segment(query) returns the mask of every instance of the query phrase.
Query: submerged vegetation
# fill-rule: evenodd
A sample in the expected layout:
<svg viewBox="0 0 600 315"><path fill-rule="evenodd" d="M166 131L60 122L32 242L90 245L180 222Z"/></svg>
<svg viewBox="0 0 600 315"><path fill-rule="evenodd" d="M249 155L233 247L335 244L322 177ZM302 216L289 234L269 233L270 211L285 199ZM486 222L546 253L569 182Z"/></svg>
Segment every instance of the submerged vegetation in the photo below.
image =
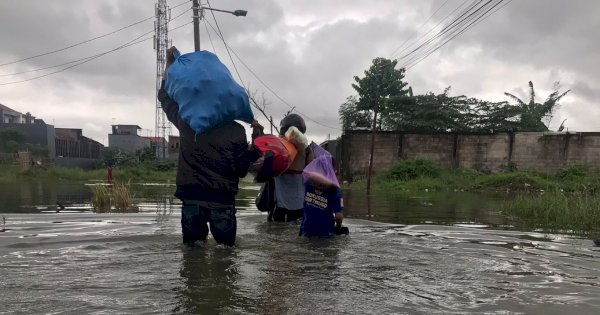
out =
<svg viewBox="0 0 600 315"><path fill-rule="evenodd" d="M519 171L512 165L507 165L502 173L486 174L473 170L459 169L455 170L443 168L435 163L424 159L408 159L400 162L388 171L378 174L374 180L375 188L380 190L405 191L457 191L506 192L511 196L499 205L500 211L512 219L516 226L531 229L541 229L548 232L570 233L594 239L600 239L600 172L587 166L577 165L562 169L554 175L550 175L531 171ZM361 187L365 182L358 182L351 185Z"/></svg>
<svg viewBox="0 0 600 315"><path fill-rule="evenodd" d="M98 185L92 186L92 205L95 212L99 213L114 212L118 212L122 213L127 212L138 212L137 208L133 206L133 197L129 192L127 185L118 184L113 185Z"/></svg>
<svg viewBox="0 0 600 315"><path fill-rule="evenodd" d="M548 232L553 232L570 233L591 238L595 240L600 239L600 195L580 191L571 193L557 192L553 192L533 195L521 194L504 202L502 212L512 218L516 225L519 227L530 229L541 229Z"/></svg>

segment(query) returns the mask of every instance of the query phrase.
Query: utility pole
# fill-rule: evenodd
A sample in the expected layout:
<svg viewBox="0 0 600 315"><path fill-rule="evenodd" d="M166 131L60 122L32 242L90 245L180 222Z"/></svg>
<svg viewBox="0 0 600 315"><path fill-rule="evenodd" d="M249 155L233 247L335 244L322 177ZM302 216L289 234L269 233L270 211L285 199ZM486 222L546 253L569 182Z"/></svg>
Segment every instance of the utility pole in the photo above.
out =
<svg viewBox="0 0 600 315"><path fill-rule="evenodd" d="M374 155L375 139L377 127L377 118L379 106L381 102L381 96L382 95L378 95L376 99L372 100L374 106L373 110L374 112L372 129L371 142L369 161L368 173L367 184L367 194L370 194L371 183L372 179L372 171ZM381 72L379 72L382 69L380 64L377 68L378 73L375 74L377 82L377 90L379 94L383 93L382 89L382 85L383 85Z"/></svg>
<svg viewBox="0 0 600 315"><path fill-rule="evenodd" d="M200 51L200 38L199 23L201 16L200 17L201 9L198 0L193 0L193 14L194 36L194 43L195 51Z"/></svg>
<svg viewBox="0 0 600 315"><path fill-rule="evenodd" d="M375 139L377 122L378 106L377 101L374 105L374 113L372 129L371 143L369 161L368 173L367 184L367 194L370 194L371 183L372 179L372 171L373 159L375 143Z"/></svg>

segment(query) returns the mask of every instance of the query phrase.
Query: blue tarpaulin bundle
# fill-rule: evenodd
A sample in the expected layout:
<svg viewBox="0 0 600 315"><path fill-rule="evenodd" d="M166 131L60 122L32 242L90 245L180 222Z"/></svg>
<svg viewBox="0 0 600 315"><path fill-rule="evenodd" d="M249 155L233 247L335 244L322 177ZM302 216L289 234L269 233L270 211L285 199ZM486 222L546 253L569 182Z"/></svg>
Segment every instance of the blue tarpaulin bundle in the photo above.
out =
<svg viewBox="0 0 600 315"><path fill-rule="evenodd" d="M180 116L198 135L222 124L237 120L251 123L254 119L249 102L249 98L244 88L235 81L229 71L216 55L207 51L200 51L177 56L175 62L169 67L165 84L165 88L170 97L178 103Z"/></svg>

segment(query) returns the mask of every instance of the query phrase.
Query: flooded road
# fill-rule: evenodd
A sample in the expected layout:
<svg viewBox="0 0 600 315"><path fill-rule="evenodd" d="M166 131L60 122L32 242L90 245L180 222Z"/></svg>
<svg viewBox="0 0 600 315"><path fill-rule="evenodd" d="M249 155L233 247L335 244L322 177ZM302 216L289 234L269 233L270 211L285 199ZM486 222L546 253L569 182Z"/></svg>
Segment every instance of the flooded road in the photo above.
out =
<svg viewBox="0 0 600 315"><path fill-rule="evenodd" d="M246 184L239 197L237 244L233 249L217 246L212 239L200 247L188 248L181 246L178 202L171 197L173 186L140 185L134 189L140 214L93 214L86 208L85 197L88 191L83 184L67 189L41 186L32 189L24 198L16 193L8 200L7 194L1 194L0 216L6 216L5 232L0 233L0 313L14 314L50 313L205 314L305 314L309 313L370 314L406 313L411 314L519 313L536 314L596 314L600 308L600 250L591 241L510 229L510 221L492 210L495 199L462 194L450 195L436 194L377 196L370 200L353 191L346 192L346 216L351 235L327 240L309 240L297 237L298 225L266 223L266 217L251 205L259 187ZM57 213L56 202L66 204L67 197L74 201Z"/></svg>

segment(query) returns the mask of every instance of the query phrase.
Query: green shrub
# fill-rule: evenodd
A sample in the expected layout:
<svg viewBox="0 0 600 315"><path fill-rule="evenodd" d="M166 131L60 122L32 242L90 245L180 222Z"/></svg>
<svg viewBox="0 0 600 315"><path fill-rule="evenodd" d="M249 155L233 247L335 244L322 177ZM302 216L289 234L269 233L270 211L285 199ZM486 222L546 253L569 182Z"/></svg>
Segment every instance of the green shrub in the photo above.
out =
<svg viewBox="0 0 600 315"><path fill-rule="evenodd" d="M555 177L565 180L578 179L595 175L598 173L590 167L585 165L573 165L561 169L556 173Z"/></svg>
<svg viewBox="0 0 600 315"><path fill-rule="evenodd" d="M544 194L521 194L504 202L502 206L503 212L511 216L517 225L531 229L541 228L549 232L569 232L596 239L600 238L600 196L596 194L590 194L585 192L565 193L558 191L552 191Z"/></svg>
<svg viewBox="0 0 600 315"><path fill-rule="evenodd" d="M473 188L503 188L515 190L537 190L542 189L546 190L550 189L557 188L557 183L549 180L547 175L534 172L511 172L507 173L500 173L483 176L473 183Z"/></svg>
<svg viewBox="0 0 600 315"><path fill-rule="evenodd" d="M419 158L411 159L403 160L391 168L391 170L386 174L389 179L404 181L411 180L419 178L438 178L442 172L442 168L434 162Z"/></svg>

